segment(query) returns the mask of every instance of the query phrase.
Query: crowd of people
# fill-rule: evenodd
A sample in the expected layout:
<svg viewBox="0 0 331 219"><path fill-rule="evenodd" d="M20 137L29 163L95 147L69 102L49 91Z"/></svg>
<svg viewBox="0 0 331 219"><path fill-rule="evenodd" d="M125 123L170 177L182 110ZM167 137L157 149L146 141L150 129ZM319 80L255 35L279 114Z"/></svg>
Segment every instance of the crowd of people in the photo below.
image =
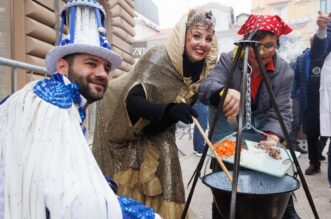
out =
<svg viewBox="0 0 331 219"><path fill-rule="evenodd" d="M285 140L256 56L250 47L248 51L248 93L241 94L245 52L238 53L238 47L217 57L217 38L215 34L216 19L211 10L199 7L190 10L178 21L166 43L149 49L128 74L108 81L111 71L121 66L122 58L110 48L105 25L105 12L102 6L95 1L77 0L67 3L61 14L62 20L59 45L48 52L45 62L48 71L52 73L52 78L32 82L0 102L0 218L26 219L45 218L157 218L171 219L181 218L185 203L185 193L175 136L177 122L192 124L195 116L205 129L214 122L215 116L220 110L220 118L216 121L215 131L211 141L215 142L235 131L227 118L238 118L240 101L244 95L249 101L248 109L251 113L251 121L245 121L266 134L262 134L248 130L244 130L244 139L259 142L260 146L275 147ZM328 76L331 69L331 15L319 13L317 20L317 33L312 37L311 44L297 59L292 66L277 54L280 43L280 37L294 31L278 15L250 15L238 32L245 39L254 40L270 83L287 130L291 130L291 142L298 151L305 152L298 147L296 137L302 124L308 143L309 166L304 173L310 175L321 173L320 166L323 159L322 151L331 133L331 117ZM88 145L84 136L85 132L84 121L88 105L97 101L97 118L92 149ZM206 142L195 128L194 139L194 152L200 157ZM282 219L299 219L291 196ZM213 218L224 218L212 203ZM215 159L212 163L212 171L221 171ZM239 53L239 61L233 73L234 59ZM331 167L329 163L328 178L331 187ZM65 24L69 35L64 35ZM224 98L224 104L220 105L221 98Z"/></svg>
<svg viewBox="0 0 331 219"><path fill-rule="evenodd" d="M319 12L317 19L317 32L310 38L310 47L306 48L301 55L299 55L295 61L293 66L295 74L291 92L293 114L293 118L291 134L291 140L294 145L298 144L296 138L299 130L302 126L303 133L306 135L308 147L309 166L305 171L305 175L313 175L321 172L320 168L321 164L321 161L326 159L322 153L331 135L330 131L329 114L329 99L327 89L327 64L327 56L330 50L331 26L329 28L330 15L326 15ZM328 163L328 180L331 189L331 167ZM329 152L331 143L329 140L328 150ZM329 156L327 160L331 160ZM302 149L298 150L302 152Z"/></svg>

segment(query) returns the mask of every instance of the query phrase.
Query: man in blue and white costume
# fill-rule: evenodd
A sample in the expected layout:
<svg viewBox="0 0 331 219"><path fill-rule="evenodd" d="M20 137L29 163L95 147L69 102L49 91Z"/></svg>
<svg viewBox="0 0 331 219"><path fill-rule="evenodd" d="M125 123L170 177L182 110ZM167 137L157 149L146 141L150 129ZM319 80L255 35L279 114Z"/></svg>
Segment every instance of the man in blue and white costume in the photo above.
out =
<svg viewBox="0 0 331 219"><path fill-rule="evenodd" d="M122 61L121 57L112 51L107 39L105 25L105 13L101 5L94 0L70 0L61 13L62 21L59 45L48 53L46 59L46 66L49 72L54 72L52 78L34 82L27 84L24 88L13 94L0 105L0 218L11 219L41 219L50 218L54 219L75 218L83 219L134 218L160 218L151 209L125 197L118 197L111 189L98 166L84 137L84 129L82 130L86 107L91 103L102 98L108 86L108 76L111 70L118 68ZM64 25L68 26L68 33L67 37L62 36Z"/></svg>

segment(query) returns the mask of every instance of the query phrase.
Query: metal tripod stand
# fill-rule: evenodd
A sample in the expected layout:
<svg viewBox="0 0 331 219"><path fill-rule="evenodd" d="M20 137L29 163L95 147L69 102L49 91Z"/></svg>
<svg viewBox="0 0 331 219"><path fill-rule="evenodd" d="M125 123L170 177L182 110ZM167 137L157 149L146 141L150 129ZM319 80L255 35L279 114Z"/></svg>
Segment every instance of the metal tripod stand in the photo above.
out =
<svg viewBox="0 0 331 219"><path fill-rule="evenodd" d="M211 139L218 119L226 96L230 85L233 79L233 74L238 64L241 53L245 49L243 74L240 93L245 94L247 90L247 80L246 76L248 72L248 59L249 49L253 48L254 53L259 65L260 70L262 73L263 79L266 84L266 87L269 94L278 120L285 138L288 143L288 147L301 182L311 208L316 219L319 219L319 217L310 192L297 158L296 158L292 143L289 140L289 135L282 117L273 92L271 86L270 82L266 75L267 75L266 71L264 68L258 47L259 43L256 41L252 41L249 36L248 40L243 40L236 43L238 45L238 49L234 59L234 63L231 69L229 80L224 88L224 93L221 98L218 107L218 111L211 126L210 132L208 137ZM238 129L236 141L236 147L234 159L233 179L231 195L230 219L235 219L237 188L239 171L240 161L240 146L242 143L242 136L245 106L246 100L243 94L240 100L240 107L238 123ZM191 189L181 218L185 219L194 191L197 181L200 176L201 170L208 151L208 146L205 145L203 153L194 173L192 177L193 180Z"/></svg>

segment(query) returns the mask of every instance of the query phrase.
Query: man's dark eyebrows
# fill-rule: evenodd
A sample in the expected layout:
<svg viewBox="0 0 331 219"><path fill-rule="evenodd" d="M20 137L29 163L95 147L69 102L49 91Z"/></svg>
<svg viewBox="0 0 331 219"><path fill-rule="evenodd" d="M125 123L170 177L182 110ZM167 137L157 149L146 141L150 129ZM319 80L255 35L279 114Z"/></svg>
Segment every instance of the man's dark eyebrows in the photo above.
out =
<svg viewBox="0 0 331 219"><path fill-rule="evenodd" d="M88 56L84 58L83 57L83 61L87 62L86 61L98 62L101 61L97 58L89 56ZM111 69L111 63L108 63L103 66L110 69Z"/></svg>
<svg viewBox="0 0 331 219"><path fill-rule="evenodd" d="M84 56L83 61L92 61L96 62L100 61L96 58L89 56L86 57L85 58Z"/></svg>

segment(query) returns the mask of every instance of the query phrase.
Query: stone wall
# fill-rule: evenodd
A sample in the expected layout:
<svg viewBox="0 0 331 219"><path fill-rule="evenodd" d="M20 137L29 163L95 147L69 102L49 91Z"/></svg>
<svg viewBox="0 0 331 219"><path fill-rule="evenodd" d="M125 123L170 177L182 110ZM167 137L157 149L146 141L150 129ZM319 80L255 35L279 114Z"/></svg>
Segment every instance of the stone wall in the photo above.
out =
<svg viewBox="0 0 331 219"><path fill-rule="evenodd" d="M66 0L5 0L0 2L0 55L4 57L40 66L44 66L44 59L47 53L56 43L59 23L60 21L57 15L65 5ZM104 7L107 13L107 25L110 25L108 36L114 51L120 54L123 58L123 63L120 68L113 73L115 77L129 71L134 63L132 55L132 45L134 34L134 5L133 0L98 0ZM25 71L19 69L17 83L19 89L32 79ZM9 77L2 76L1 89L10 89L10 73L7 73ZM4 95L0 93L0 98ZM15 25L11 26L14 21Z"/></svg>
<svg viewBox="0 0 331 219"><path fill-rule="evenodd" d="M0 56L19 61L40 66L44 66L44 59L48 51L56 44L59 22L58 14L65 5L66 0L2 0L0 3ZM134 29L134 5L133 0L99 0L99 3L103 5L107 14L108 36L114 51L120 54L123 58L123 62L120 68L114 72L114 77L121 75L131 69L134 62L132 55L132 48L133 38L135 34ZM11 93L11 68L0 66L0 100ZM43 75L32 74L23 70L17 70L17 89L22 87L31 80L40 79ZM95 119L95 105L89 108L86 124L88 131L88 138L93 134Z"/></svg>
<svg viewBox="0 0 331 219"><path fill-rule="evenodd" d="M129 71L132 67L134 63L134 59L132 55L132 46L134 38L135 33L134 28L135 24L134 19L134 4L133 0L108 0L107 8L108 16L108 21L110 25L110 42L111 40L113 50L121 55L123 59L123 63L119 69L113 72L113 77L117 77Z"/></svg>
<svg viewBox="0 0 331 219"><path fill-rule="evenodd" d="M0 57L9 58L11 57L11 32L10 11L10 2L8 1L0 1ZM11 73L10 68L6 67L0 65L0 100L9 95L11 91Z"/></svg>

